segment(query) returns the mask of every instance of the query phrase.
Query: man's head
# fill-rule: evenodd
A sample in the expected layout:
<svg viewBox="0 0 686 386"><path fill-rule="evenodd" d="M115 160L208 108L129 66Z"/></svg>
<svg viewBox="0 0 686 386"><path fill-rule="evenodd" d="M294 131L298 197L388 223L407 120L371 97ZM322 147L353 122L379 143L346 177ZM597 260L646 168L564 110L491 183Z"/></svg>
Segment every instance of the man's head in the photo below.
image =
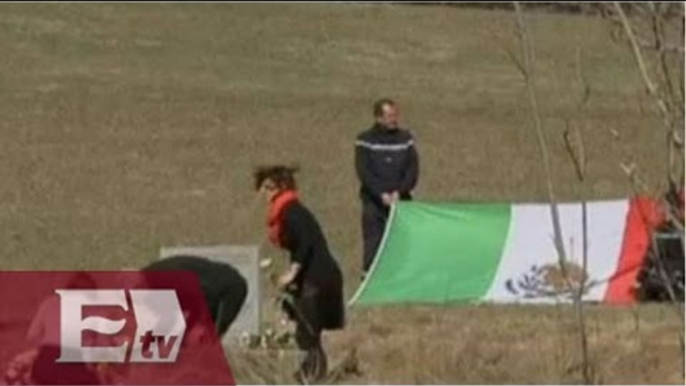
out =
<svg viewBox="0 0 686 386"><path fill-rule="evenodd" d="M399 113L397 105L395 101L388 98L384 98L379 100L374 103L373 112L376 122L382 126L387 129L394 129L398 127L398 123Z"/></svg>

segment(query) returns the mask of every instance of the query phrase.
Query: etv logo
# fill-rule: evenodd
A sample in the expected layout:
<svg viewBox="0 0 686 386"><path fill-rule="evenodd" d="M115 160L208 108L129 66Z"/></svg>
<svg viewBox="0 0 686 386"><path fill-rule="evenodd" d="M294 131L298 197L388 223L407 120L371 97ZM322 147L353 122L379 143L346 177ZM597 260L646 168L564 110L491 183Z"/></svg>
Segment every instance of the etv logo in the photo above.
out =
<svg viewBox="0 0 686 386"><path fill-rule="evenodd" d="M117 306L129 313L126 290L55 290L60 297L60 327L61 355L56 362L85 362L92 363L117 362L121 363L126 362L127 350L131 347L129 362L175 362L178 354L186 327L186 323L175 290L128 290L137 327L132 342L125 342L118 346L84 346L82 333L88 329L100 334L113 335L122 331L127 323L126 319L114 320L99 316L90 316L83 319L83 306Z"/></svg>

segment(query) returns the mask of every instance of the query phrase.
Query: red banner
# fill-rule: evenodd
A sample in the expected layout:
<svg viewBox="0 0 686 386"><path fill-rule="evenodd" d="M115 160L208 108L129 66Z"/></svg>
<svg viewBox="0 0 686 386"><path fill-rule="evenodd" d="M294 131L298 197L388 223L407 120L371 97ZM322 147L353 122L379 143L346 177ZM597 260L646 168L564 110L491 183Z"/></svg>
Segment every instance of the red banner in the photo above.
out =
<svg viewBox="0 0 686 386"><path fill-rule="evenodd" d="M0 384L60 384L195 385L235 384L197 276L192 272L0 272Z"/></svg>

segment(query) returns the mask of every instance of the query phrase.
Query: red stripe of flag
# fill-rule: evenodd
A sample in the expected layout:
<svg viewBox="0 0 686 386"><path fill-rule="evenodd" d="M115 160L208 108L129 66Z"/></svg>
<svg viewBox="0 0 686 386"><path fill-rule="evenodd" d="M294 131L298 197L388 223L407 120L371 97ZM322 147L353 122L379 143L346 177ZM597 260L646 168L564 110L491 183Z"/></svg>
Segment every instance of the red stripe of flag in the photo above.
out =
<svg viewBox="0 0 686 386"><path fill-rule="evenodd" d="M634 197L630 202L619 262L614 275L610 280L605 296L604 302L611 304L624 304L636 302L636 296L634 288L638 274L643 264L650 246L652 232L664 221L664 215L660 209L659 205L655 200L645 197Z"/></svg>

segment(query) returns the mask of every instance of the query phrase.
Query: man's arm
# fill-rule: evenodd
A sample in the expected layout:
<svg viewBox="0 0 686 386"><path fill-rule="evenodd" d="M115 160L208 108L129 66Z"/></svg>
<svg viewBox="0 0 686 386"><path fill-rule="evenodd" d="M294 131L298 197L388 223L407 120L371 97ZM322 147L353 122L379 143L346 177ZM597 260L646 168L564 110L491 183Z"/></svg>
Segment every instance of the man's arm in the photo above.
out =
<svg viewBox="0 0 686 386"><path fill-rule="evenodd" d="M414 144L408 149L409 154L408 165L406 170L402 181L400 185L400 193L402 194L409 193L415 188L418 181L419 173L419 163L418 154L416 148Z"/></svg>

